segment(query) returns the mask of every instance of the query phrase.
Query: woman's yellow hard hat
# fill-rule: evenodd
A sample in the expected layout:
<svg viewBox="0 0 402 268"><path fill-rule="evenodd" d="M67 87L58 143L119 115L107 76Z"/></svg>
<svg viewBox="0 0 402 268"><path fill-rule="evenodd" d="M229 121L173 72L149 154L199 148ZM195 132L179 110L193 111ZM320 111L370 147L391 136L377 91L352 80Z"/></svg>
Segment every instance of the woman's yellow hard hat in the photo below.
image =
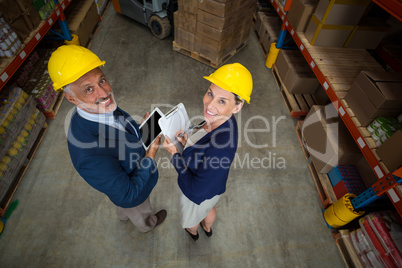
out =
<svg viewBox="0 0 402 268"><path fill-rule="evenodd" d="M81 46L73 45L63 45L53 52L49 60L48 65L48 71L51 79L53 83L53 87L55 91L61 91L63 87L77 80L82 76L88 72L96 68L104 65L106 61L101 61L98 56L86 48Z"/></svg>
<svg viewBox="0 0 402 268"><path fill-rule="evenodd" d="M248 103L250 103L250 96L252 92L253 83L251 74L244 66L239 63L235 63L231 64L228 64L221 67L211 74L211 75L203 77L212 83L227 91L231 92L237 95Z"/></svg>

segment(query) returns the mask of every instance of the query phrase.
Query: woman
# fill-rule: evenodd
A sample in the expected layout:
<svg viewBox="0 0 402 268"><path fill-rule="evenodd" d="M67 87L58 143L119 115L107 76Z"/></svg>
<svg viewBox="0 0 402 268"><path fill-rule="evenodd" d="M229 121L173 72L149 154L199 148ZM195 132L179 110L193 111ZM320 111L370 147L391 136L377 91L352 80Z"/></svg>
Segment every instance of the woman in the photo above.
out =
<svg viewBox="0 0 402 268"><path fill-rule="evenodd" d="M178 182L180 189L180 198L181 220L182 225L195 242L199 237L197 230L200 224L205 233L209 238L212 234L212 226L216 217L215 204L219 201L220 195L225 192L230 166L235 156L238 140L238 130L236 121L233 115L241 110L245 101L249 103L252 90L252 78L250 73L245 67L238 63L223 66L209 76L204 78L212 82L203 99L205 124L188 138L187 134L180 131L175 135L185 148L181 155L167 136L162 146L173 156L171 161L178 173Z"/></svg>

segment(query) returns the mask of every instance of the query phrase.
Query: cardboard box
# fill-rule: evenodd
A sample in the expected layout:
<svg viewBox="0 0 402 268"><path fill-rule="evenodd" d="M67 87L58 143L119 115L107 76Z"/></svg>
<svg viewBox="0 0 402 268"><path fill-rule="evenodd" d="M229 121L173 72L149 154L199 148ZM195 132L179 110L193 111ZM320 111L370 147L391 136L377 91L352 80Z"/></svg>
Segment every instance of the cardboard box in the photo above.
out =
<svg viewBox="0 0 402 268"><path fill-rule="evenodd" d="M398 116L402 111L402 77L396 73L377 73L362 71L357 77L345 97L345 99L362 126L366 126L372 122L377 116Z"/></svg>
<svg viewBox="0 0 402 268"><path fill-rule="evenodd" d="M19 7L21 11L26 24L31 31L35 30L40 23L41 23L41 19L38 12L34 7L32 3L32 0L16 0L16 2Z"/></svg>
<svg viewBox="0 0 402 268"><path fill-rule="evenodd" d="M199 0L178 0L178 10L184 12L195 14L197 14L198 10L198 6Z"/></svg>
<svg viewBox="0 0 402 268"><path fill-rule="evenodd" d="M28 26L26 22L27 18L26 17L24 18L23 12L22 12L17 3L13 0L0 0L0 10L5 20L16 34L17 34L22 42L29 36L33 28L32 24L28 22Z"/></svg>
<svg viewBox="0 0 402 268"><path fill-rule="evenodd" d="M254 9L255 3L252 3L252 5L247 5L243 8L239 8L236 12L234 12L229 15L224 17L220 17L215 15L199 9L197 15L197 21L218 29L221 30L237 22L242 22L247 21L249 26L251 27L252 19L255 10Z"/></svg>
<svg viewBox="0 0 402 268"><path fill-rule="evenodd" d="M346 41L344 46L349 48L370 49L375 49L384 37L390 28L390 26L383 20L379 18L372 18L368 17L363 19L359 24L360 25L355 26L352 32Z"/></svg>
<svg viewBox="0 0 402 268"><path fill-rule="evenodd" d="M266 52L268 53L270 48L271 43L276 42L278 38L280 32L281 26L281 21L279 17L277 16L263 16L262 19L261 26L258 33L260 37L260 40Z"/></svg>
<svg viewBox="0 0 402 268"><path fill-rule="evenodd" d="M350 0L346 1L342 0L320 0L314 14L323 24L336 25L346 25L353 26L357 25L371 1L372 0Z"/></svg>
<svg viewBox="0 0 402 268"><path fill-rule="evenodd" d="M200 0L199 3L198 8L211 14L221 17L225 17L234 14L238 10L240 2L236 1L232 1L224 3L213 0ZM251 1L247 0L246 2L250 2Z"/></svg>
<svg viewBox="0 0 402 268"><path fill-rule="evenodd" d="M215 28L200 22L198 22L197 25L197 33L204 35L212 39L217 41L221 41L237 33L238 29L236 24L233 24L229 26L222 30L222 29Z"/></svg>
<svg viewBox="0 0 402 268"><path fill-rule="evenodd" d="M316 16L313 15L306 29L305 34L306 39L310 42L311 45L333 47L343 47L347 39L350 35L353 29L353 26L333 25L324 24L318 20Z"/></svg>
<svg viewBox="0 0 402 268"><path fill-rule="evenodd" d="M292 94L312 94L318 89L319 83L315 75L299 50L280 50L277 60L275 64L282 82L287 89L288 92Z"/></svg>
<svg viewBox="0 0 402 268"><path fill-rule="evenodd" d="M233 52L246 41L248 40L251 28L243 30L236 35L219 42L200 34L196 34L195 38L194 51L198 53L202 56L216 63L220 62L224 58Z"/></svg>
<svg viewBox="0 0 402 268"><path fill-rule="evenodd" d="M291 25L292 25L296 32L305 32L305 31L310 20L318 4L318 0L293 0L288 13L287 17Z"/></svg>
<svg viewBox="0 0 402 268"><path fill-rule="evenodd" d="M69 7L65 12L67 23L71 32L79 37L79 41L81 46L86 46L92 33L96 26L99 20L97 9L95 2L90 0L86 0L84 1L76 2L72 2Z"/></svg>
<svg viewBox="0 0 402 268"><path fill-rule="evenodd" d="M193 14L185 12L176 11L175 13L174 11L174 25L179 27L184 30L189 32L194 33L196 32L196 28L197 20L196 14Z"/></svg>
<svg viewBox="0 0 402 268"><path fill-rule="evenodd" d="M302 129L302 135L305 141L305 145L310 154L313 163L318 173L328 173L336 165L352 165L360 160L363 156L346 127L338 115L336 110L332 104L325 106L313 106L303 122Z"/></svg>
<svg viewBox="0 0 402 268"><path fill-rule="evenodd" d="M393 172L402 166L402 130L399 130L396 132L377 149L377 153L383 163L387 168L390 172Z"/></svg>
<svg viewBox="0 0 402 268"><path fill-rule="evenodd" d="M190 32L177 26L175 26L175 30L174 35L175 41L177 44L178 45L189 51L194 51L195 35L195 33Z"/></svg>

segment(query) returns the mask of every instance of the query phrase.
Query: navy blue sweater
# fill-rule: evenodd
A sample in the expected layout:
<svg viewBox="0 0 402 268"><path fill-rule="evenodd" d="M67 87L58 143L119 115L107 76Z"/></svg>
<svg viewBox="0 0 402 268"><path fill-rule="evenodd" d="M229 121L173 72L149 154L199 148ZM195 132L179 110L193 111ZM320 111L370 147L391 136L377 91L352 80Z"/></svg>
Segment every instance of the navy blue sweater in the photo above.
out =
<svg viewBox="0 0 402 268"><path fill-rule="evenodd" d="M171 161L178 173L178 184L184 195L196 204L200 204L205 200L210 199L225 192L230 167L236 153L238 142L238 130L237 123L233 115L230 119L214 130L208 133L195 144L185 149L182 154L177 153L172 157Z"/></svg>
<svg viewBox="0 0 402 268"><path fill-rule="evenodd" d="M72 162L75 168L88 184L99 191L107 195L112 202L116 205L125 208L134 207L139 205L147 199L158 180L158 172L155 161L146 157L144 159L145 152L141 142L135 134L131 134L117 129L107 125L101 124L84 119L75 111L72 116L68 134L68 146ZM118 108L136 129L139 134L140 132L138 126L132 118L122 110Z"/></svg>

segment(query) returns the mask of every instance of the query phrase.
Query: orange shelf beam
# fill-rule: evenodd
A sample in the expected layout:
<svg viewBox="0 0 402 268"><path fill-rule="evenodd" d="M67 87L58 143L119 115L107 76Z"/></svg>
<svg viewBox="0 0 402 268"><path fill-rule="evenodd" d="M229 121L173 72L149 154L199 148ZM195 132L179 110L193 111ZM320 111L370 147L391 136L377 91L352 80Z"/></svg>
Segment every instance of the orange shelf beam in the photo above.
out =
<svg viewBox="0 0 402 268"><path fill-rule="evenodd" d="M402 1L400 0L373 0L373 2L380 6L382 8L400 21L402 21Z"/></svg>

